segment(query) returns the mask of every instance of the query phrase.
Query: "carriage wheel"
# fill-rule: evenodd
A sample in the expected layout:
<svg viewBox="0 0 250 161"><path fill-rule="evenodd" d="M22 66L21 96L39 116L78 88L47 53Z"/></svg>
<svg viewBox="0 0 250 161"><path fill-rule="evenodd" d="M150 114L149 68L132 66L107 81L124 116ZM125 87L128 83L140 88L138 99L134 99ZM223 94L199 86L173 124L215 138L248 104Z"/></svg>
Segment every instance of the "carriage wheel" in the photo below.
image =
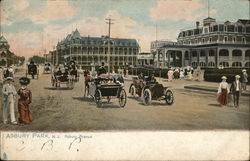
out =
<svg viewBox="0 0 250 161"><path fill-rule="evenodd" d="M125 107L127 99L127 97L126 93L124 89L123 88L120 92L120 94L118 100L119 98L119 103L120 107Z"/></svg>
<svg viewBox="0 0 250 161"><path fill-rule="evenodd" d="M171 90L167 90L165 97L166 101L166 104L171 105L173 104L174 100L174 96Z"/></svg>
<svg viewBox="0 0 250 161"><path fill-rule="evenodd" d="M143 101L144 105L149 105L151 102L152 96L151 95L151 91L149 89L145 89L143 93Z"/></svg>
<svg viewBox="0 0 250 161"><path fill-rule="evenodd" d="M109 96L107 96L107 102L110 103L111 97Z"/></svg>
<svg viewBox="0 0 250 161"><path fill-rule="evenodd" d="M129 92L130 90L130 95L134 97L135 97L136 93L136 89L134 85L131 86Z"/></svg>
<svg viewBox="0 0 250 161"><path fill-rule="evenodd" d="M98 108L102 107L102 98L101 91L100 90L96 90L95 94L94 98L95 96L95 100L97 107L100 107Z"/></svg>

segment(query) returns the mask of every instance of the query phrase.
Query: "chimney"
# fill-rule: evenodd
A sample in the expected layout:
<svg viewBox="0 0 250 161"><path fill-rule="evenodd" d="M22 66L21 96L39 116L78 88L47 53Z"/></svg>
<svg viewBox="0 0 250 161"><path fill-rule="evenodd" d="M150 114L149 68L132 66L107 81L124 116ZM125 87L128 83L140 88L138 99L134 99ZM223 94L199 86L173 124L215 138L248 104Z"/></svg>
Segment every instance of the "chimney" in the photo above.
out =
<svg viewBox="0 0 250 161"><path fill-rule="evenodd" d="M198 28L200 23L199 21L196 21L196 28Z"/></svg>

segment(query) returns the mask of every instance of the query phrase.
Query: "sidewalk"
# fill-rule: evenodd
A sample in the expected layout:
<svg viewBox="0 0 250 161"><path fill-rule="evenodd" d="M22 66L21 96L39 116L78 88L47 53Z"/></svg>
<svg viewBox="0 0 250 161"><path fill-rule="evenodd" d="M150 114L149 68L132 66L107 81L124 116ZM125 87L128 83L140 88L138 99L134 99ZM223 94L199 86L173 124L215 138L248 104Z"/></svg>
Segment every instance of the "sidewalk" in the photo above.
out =
<svg viewBox="0 0 250 161"><path fill-rule="evenodd" d="M201 81L189 80L181 79L173 80L172 82L168 82L168 80L164 78L162 78L156 77L156 78L158 82L163 84L164 86L168 86L175 89L187 89L197 91L197 90L211 92L217 92L218 90L219 82L213 82ZM250 93L249 88L250 90L249 84L247 87L248 90L243 92L242 91L242 96L250 96ZM136 76L134 75L128 75L128 76L124 78L127 81L132 81L132 77Z"/></svg>

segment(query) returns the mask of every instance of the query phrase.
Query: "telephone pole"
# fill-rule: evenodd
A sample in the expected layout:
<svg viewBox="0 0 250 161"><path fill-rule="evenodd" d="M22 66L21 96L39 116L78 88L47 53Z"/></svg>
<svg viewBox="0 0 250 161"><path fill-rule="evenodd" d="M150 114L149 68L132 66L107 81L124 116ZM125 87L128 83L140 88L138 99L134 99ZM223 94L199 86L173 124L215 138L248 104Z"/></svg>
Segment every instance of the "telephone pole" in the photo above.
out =
<svg viewBox="0 0 250 161"><path fill-rule="evenodd" d="M115 23L113 23L111 22L115 19L107 18L105 19L107 24L109 25L108 30L108 55L107 59L108 67L108 72L110 72L110 55L111 57L110 48L110 37L111 29L111 25Z"/></svg>

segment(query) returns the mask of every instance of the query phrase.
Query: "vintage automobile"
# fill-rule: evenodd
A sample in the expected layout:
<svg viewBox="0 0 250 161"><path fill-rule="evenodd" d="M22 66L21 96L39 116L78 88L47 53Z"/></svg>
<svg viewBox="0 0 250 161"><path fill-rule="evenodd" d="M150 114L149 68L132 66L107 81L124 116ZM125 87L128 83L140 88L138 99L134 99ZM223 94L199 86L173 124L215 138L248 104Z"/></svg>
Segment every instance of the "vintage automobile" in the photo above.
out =
<svg viewBox="0 0 250 161"><path fill-rule="evenodd" d="M102 78L98 77L100 78L96 78L89 82L89 95L93 97L95 102L96 102L97 107L102 107L103 103L103 98L106 98L108 103L109 101L110 103L111 98L117 98L119 102L120 107L125 107L127 99L126 91L123 88L123 83L120 82L115 80L115 79L106 78Z"/></svg>
<svg viewBox="0 0 250 161"><path fill-rule="evenodd" d="M44 67L43 73L45 74L47 74L51 73L52 69L50 63L46 63L45 62Z"/></svg>
<svg viewBox="0 0 250 161"><path fill-rule="evenodd" d="M67 73L63 73L60 71L55 71L57 72L53 72L53 74L51 76L51 82L53 87L57 87L55 88L61 87L61 84L66 84L66 87L70 89L73 89L74 87L74 82L72 77Z"/></svg>
<svg viewBox="0 0 250 161"><path fill-rule="evenodd" d="M35 75L38 80L39 74L39 70L38 65L35 65L34 62L31 62L28 66L26 72L26 77L28 77L28 75L31 75L32 79L36 78L35 77Z"/></svg>
<svg viewBox="0 0 250 161"><path fill-rule="evenodd" d="M150 104L152 100L159 100L157 101L163 100L165 101L167 105L172 105L174 101L174 96L172 92L169 88L170 87L165 87L161 84L158 83L155 79L151 79L149 75L145 80L140 79L137 77L133 77L132 80L133 81L131 85L130 86L129 91L130 95L134 97L134 96L138 95L138 96L143 98L143 102L145 105L149 105Z"/></svg>

